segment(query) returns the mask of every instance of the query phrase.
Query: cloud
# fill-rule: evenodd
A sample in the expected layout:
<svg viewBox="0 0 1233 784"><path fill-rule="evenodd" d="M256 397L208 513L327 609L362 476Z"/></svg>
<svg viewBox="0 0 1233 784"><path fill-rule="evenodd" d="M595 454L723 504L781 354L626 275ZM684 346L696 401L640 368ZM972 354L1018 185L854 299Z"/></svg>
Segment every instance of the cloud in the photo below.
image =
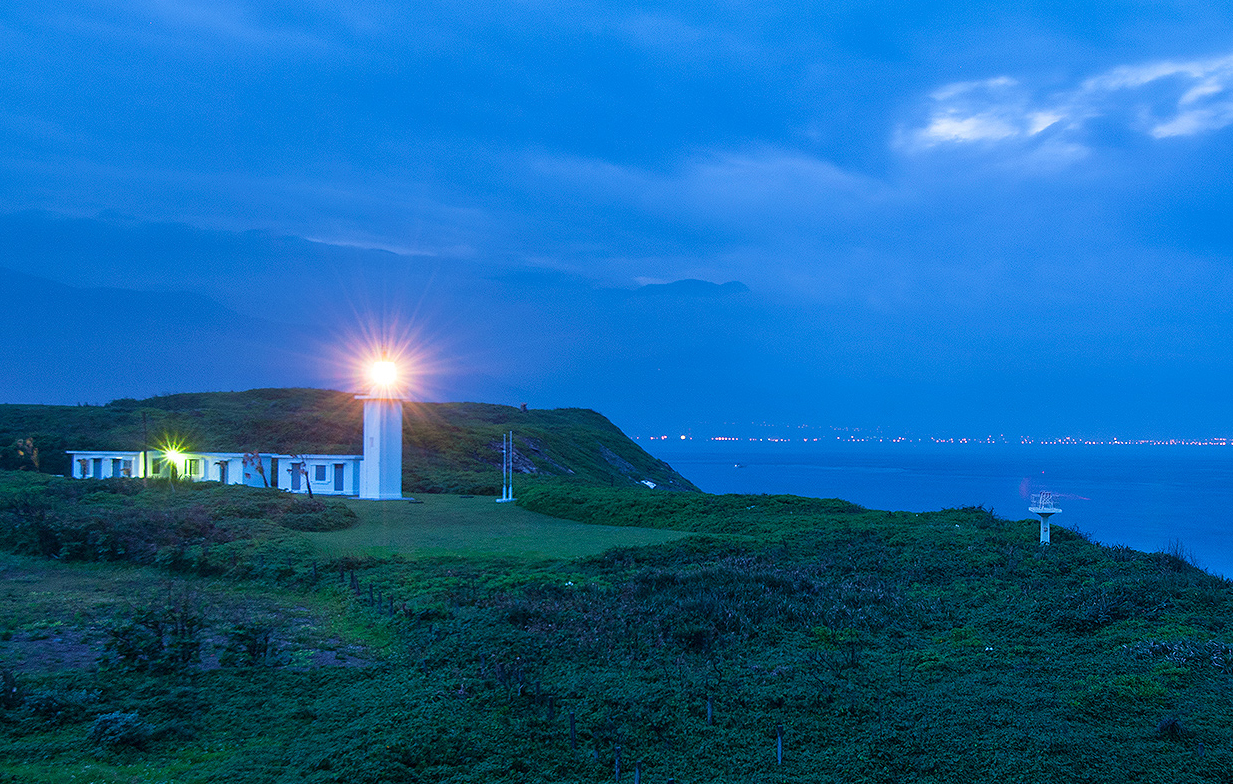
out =
<svg viewBox="0 0 1233 784"><path fill-rule="evenodd" d="M882 195L886 188L876 180L843 169L823 159L802 152L768 145L745 151L721 150L693 156L680 166L666 172L571 156L544 156L531 161L530 168L559 187L584 192L592 199L634 205L653 213L678 216L683 220L725 224L759 224L792 222L801 217L816 221L821 216L851 215Z"/></svg>
<svg viewBox="0 0 1233 784"><path fill-rule="evenodd" d="M1119 66L1084 79L1074 86L1041 95L1019 81L1006 76L946 85L930 93L925 122L898 135L900 148L913 153L960 145L1048 145L1071 159L1093 144L1093 121L1110 120L1126 129L1156 139L1211 133L1233 125L1233 53L1206 59L1187 61L1163 60L1141 64Z"/></svg>

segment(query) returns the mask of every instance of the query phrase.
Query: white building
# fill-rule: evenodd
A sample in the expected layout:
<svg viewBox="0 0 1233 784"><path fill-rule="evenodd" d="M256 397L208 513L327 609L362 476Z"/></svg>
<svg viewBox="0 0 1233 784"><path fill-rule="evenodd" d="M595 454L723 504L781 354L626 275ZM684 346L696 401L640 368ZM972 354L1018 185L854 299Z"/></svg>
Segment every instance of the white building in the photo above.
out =
<svg viewBox="0 0 1233 784"><path fill-rule="evenodd" d="M334 495L357 496L360 492L361 455L300 455L257 453L221 453L166 451L101 451L69 450L73 478L152 477L175 477L196 481L216 481L225 484L240 484L258 487L270 486L296 493L307 493L310 486L314 495Z"/></svg>

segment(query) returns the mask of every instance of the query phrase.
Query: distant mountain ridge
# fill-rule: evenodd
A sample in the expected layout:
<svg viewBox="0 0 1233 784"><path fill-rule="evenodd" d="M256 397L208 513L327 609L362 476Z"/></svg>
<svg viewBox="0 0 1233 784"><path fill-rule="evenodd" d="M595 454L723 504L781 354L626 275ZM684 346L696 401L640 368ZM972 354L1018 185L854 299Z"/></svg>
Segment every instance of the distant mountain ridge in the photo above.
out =
<svg viewBox="0 0 1233 784"><path fill-rule="evenodd" d="M29 438L39 449L39 470L51 473L68 473L67 449L151 450L172 439L182 442L186 448L207 451L258 451L292 453L361 453L362 404L347 392L300 388L271 388L245 391L174 394L140 400L120 399L103 406L0 405L0 468L33 468L28 451L14 445ZM408 492L450 492L495 494L500 487L501 435L513 429L515 440L515 470L518 474L597 486L636 486L648 482L665 489L697 492L697 488L667 464L646 453L605 417L587 409L521 410L511 406L469 403L408 403L404 418L404 489Z"/></svg>
<svg viewBox="0 0 1233 784"><path fill-rule="evenodd" d="M655 283L647 284L631 292L638 296L660 296L664 295L698 297L719 297L730 296L750 292L750 288L740 281L730 281L722 284L718 284L695 279L684 279L661 284Z"/></svg>

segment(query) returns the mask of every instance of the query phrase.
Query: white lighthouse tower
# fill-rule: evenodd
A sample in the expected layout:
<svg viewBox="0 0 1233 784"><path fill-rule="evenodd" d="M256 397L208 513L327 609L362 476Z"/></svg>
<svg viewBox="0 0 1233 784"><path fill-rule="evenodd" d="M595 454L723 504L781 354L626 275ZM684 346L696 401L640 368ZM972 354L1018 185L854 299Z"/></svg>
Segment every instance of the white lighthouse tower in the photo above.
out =
<svg viewBox="0 0 1233 784"><path fill-rule="evenodd" d="M371 394L355 396L364 402L364 429L363 460L360 473L359 498L377 500L402 499L402 440L404 399L399 396L397 366L385 357L371 367Z"/></svg>
<svg viewBox="0 0 1233 784"><path fill-rule="evenodd" d="M1040 544L1050 544L1050 524L1049 519L1053 514L1060 513L1061 509L1056 507L1054 502L1053 493L1048 491L1042 491L1041 493L1032 495L1032 505L1029 509L1030 512L1039 515L1041 519L1040 530Z"/></svg>

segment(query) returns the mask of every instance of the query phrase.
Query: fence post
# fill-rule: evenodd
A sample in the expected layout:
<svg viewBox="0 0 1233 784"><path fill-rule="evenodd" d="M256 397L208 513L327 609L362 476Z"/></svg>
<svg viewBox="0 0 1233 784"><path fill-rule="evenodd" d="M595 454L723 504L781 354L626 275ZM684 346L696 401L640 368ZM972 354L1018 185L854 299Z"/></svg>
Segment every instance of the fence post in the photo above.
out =
<svg viewBox="0 0 1233 784"><path fill-rule="evenodd" d="M781 724L776 725L777 743L777 764L782 765L783 757L783 728Z"/></svg>
<svg viewBox="0 0 1233 784"><path fill-rule="evenodd" d="M707 701L706 709L706 713L707 725L713 725L713 701L712 697L708 696Z"/></svg>
<svg viewBox="0 0 1233 784"><path fill-rule="evenodd" d="M635 762L634 775L634 784L641 784L641 774L642 760L640 759Z"/></svg>
<svg viewBox="0 0 1233 784"><path fill-rule="evenodd" d="M620 765L621 761L621 749L620 745L615 746L614 766L615 782L619 784L621 777Z"/></svg>

